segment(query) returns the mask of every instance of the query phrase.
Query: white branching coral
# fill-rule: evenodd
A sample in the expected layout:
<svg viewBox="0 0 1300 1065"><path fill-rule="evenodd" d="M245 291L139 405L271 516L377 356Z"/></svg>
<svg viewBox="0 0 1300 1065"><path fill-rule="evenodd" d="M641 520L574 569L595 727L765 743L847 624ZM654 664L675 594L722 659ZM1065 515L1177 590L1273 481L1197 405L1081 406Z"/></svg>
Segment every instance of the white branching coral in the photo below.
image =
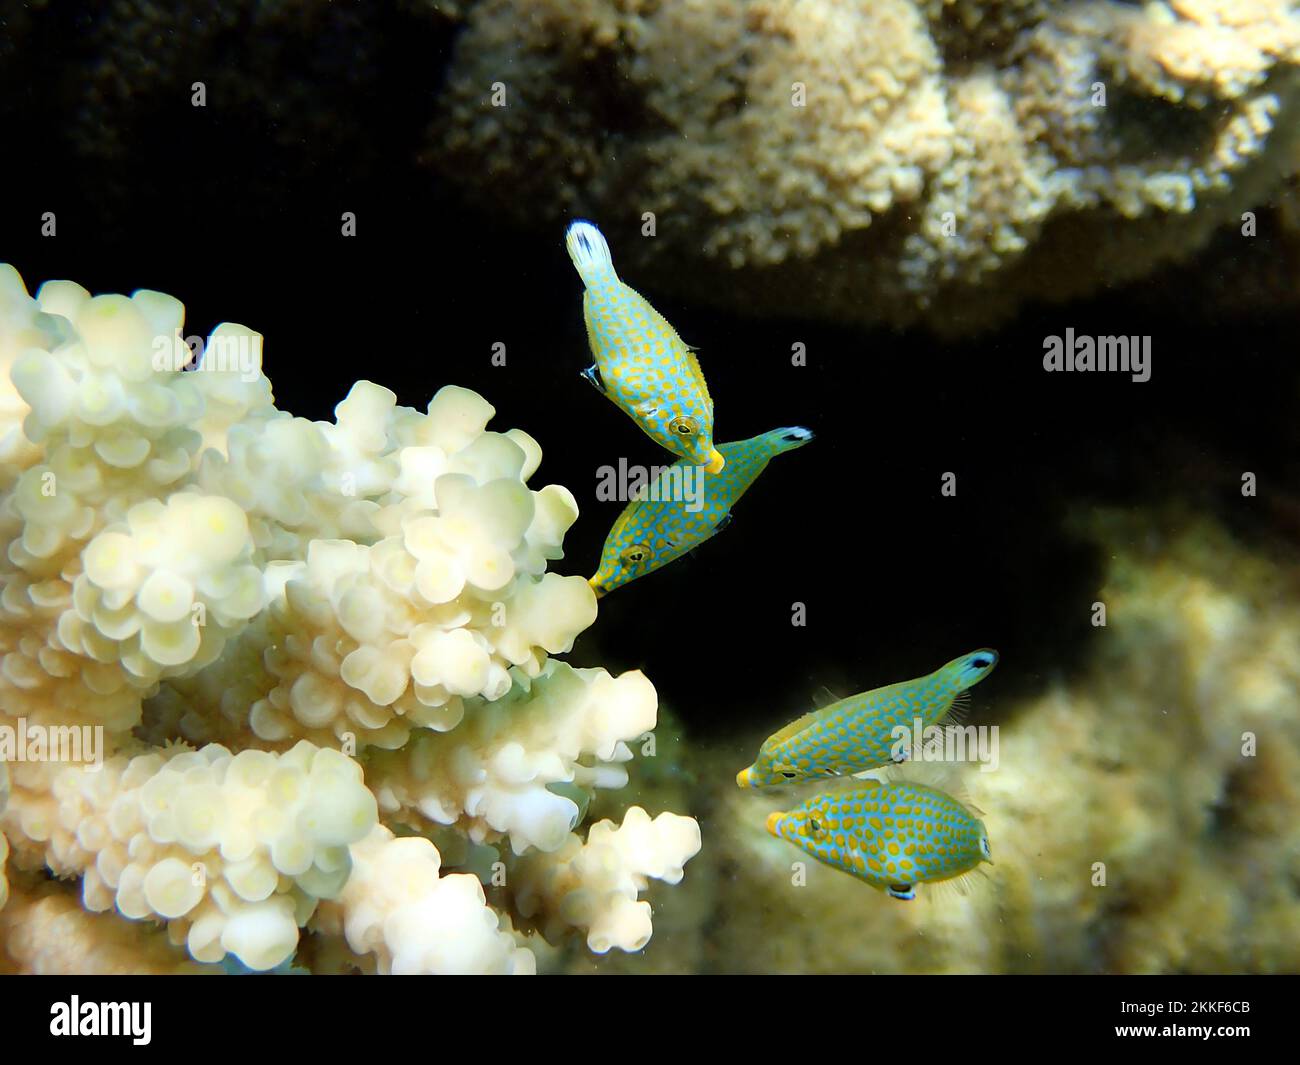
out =
<svg viewBox="0 0 1300 1065"><path fill-rule="evenodd" d="M535 972L535 958L529 950L518 945L498 914L488 907L482 885L475 875L464 873L440 876L440 854L428 839L417 837L397 838L381 824L351 850L355 866L337 903L324 907L315 927L343 933L350 949L358 955L375 955L379 973L408 974L514 974Z"/></svg>
<svg viewBox="0 0 1300 1065"><path fill-rule="evenodd" d="M83 572L73 581L73 609L60 616L59 640L67 650L103 662L120 661L133 677L133 687L145 687L169 672L185 671L192 663L205 664L218 656L227 637L262 608L262 572L249 562L253 548L244 512L227 498L177 493L164 504L153 500L134 505L121 522L110 526L88 543L82 555Z"/></svg>
<svg viewBox="0 0 1300 1065"><path fill-rule="evenodd" d="M310 925L319 957L351 951L381 972L532 972L536 961L472 872L444 874L445 857L431 840L392 833L431 832L486 878L505 839L514 855L582 849L580 827L593 790L626 784L627 743L655 728L656 694L644 676L575 669L554 661L596 617L595 597L585 579L548 572L578 511L564 487L529 488L542 451L527 433L488 431L494 408L474 392L448 385L421 412L399 406L391 390L358 381L328 424L299 419L274 408L258 333L228 322L215 330L190 370L180 302L156 292L94 297L71 282L48 282L33 300L12 268L0 265L0 541L0 726L16 754L0 816L0 868L29 879L40 869L79 881L86 920L68 917L66 894L24 891L23 911L41 927L8 955L17 971L75 970L75 951L60 928L106 942L84 948L87 968L117 969L138 942L142 969L226 961L262 971L289 963ZM611 889L606 866L587 870L601 898L617 889L630 907L660 866L678 871L699 845L683 832L627 835L618 859L628 871ZM177 955L158 954L157 936L100 932L124 919L164 930ZM636 934L593 939L637 950L648 936L648 917ZM591 923L574 917L547 926L555 933ZM547 896L557 907L578 881ZM41 734L39 751L16 739Z"/></svg>
<svg viewBox="0 0 1300 1065"><path fill-rule="evenodd" d="M393 755L377 753L367 760L367 773L384 811L407 819L419 815L433 823L462 826L473 842L494 842L507 835L516 855L531 849L553 852L565 844L584 813L573 795L584 797L588 788L621 788L628 780L622 764L633 757L626 744L654 728L657 695L649 681L637 671L615 678L599 668L579 670L552 661L535 681L521 675L504 698L471 706L463 725L445 734L422 732L406 749Z"/></svg>
<svg viewBox="0 0 1300 1065"><path fill-rule="evenodd" d="M526 434L485 432L493 408L472 392L449 386L435 396L425 417L397 407L392 392L361 381L338 408L338 425L321 427L296 419L269 422L286 426L285 439L306 441L291 466L244 450L238 458L256 468L275 462L264 474L236 470L236 461L206 451L199 478L209 485L225 484L248 508L265 563L266 614L217 668L184 689L188 699L221 703L219 713L188 713L181 732L197 743L250 729L262 742L277 743L299 738L364 747L401 748L413 727L448 729L460 721L464 696L500 697L510 688L509 667L536 674L549 654L565 652L595 617L595 600L581 578L545 573L547 561L560 557L563 536L578 514L571 492L555 484L533 492L524 483L540 462L540 449ZM326 534L321 515L345 525L363 520L367 534L344 540ZM297 503L305 495L303 470L318 512L313 518ZM278 484L276 491L245 491L244 485ZM238 426L230 435L232 445L244 435Z"/></svg>
<svg viewBox="0 0 1300 1065"><path fill-rule="evenodd" d="M544 913L543 929L548 936L558 935L566 925L586 930L588 947L595 953L605 953L614 947L630 952L644 948L652 933L650 904L637 898L651 877L674 885L682 879L684 863L700 851L701 842L698 824L692 819L665 812L653 819L640 807L629 808L620 827L607 819L592 826L585 843L572 837L563 849L553 854L537 853L519 861L512 876L518 909L524 918Z"/></svg>
<svg viewBox="0 0 1300 1065"><path fill-rule="evenodd" d="M321 898L334 897L346 882L350 868L348 845L364 837L377 821L375 799L364 785L359 764L337 751L315 748L303 741L282 756L250 749L235 755L219 746L114 758L95 772L79 766L60 767L40 781L49 788L31 794L16 788L13 802L21 809L20 829L29 846L44 844L43 862L58 875L81 875L85 908L99 912L114 906L125 917L165 919L176 942L184 941L196 961L220 961L230 952L252 969L272 968L289 958L297 944L299 929Z"/></svg>
<svg viewBox="0 0 1300 1065"><path fill-rule="evenodd" d="M0 915L0 974L24 973L40 975L183 975L217 971L214 966L199 964L170 942L165 931L151 924L124 921L111 913L96 913L83 909L76 895L55 884L39 883L29 887L15 883L12 899Z"/></svg>
<svg viewBox="0 0 1300 1065"><path fill-rule="evenodd" d="M481 488L462 475L445 475L435 486L449 498L476 496L486 511L467 529L457 525L460 515L454 508L409 519L400 534L369 547L348 541L316 540L308 548L306 562L270 569L280 587L267 620L276 648L264 658L266 671L275 682L250 710L252 730L264 740L281 740L292 735L329 735L331 743L352 734L360 746L401 747L413 726L450 729L461 720L464 696L500 697L510 689L509 666L537 672L547 653L568 651L576 634L595 619L595 602L582 578L547 574L535 580L516 574L510 550L528 553L527 531L533 521L533 499L520 482L497 478ZM470 580L460 568L461 552L477 552L484 569ZM501 520L494 539L475 540L494 511Z"/></svg>

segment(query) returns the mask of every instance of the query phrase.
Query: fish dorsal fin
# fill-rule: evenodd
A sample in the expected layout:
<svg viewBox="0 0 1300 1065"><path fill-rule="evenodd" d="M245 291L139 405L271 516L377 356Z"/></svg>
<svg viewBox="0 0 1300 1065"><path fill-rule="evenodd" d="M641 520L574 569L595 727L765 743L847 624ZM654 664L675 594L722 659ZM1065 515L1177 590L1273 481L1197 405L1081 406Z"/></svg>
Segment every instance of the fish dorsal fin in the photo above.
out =
<svg viewBox="0 0 1300 1065"><path fill-rule="evenodd" d="M683 344L686 348L685 355L688 369L696 384L703 395L707 403L712 404L707 385L696 355L695 350Z"/></svg>
<svg viewBox="0 0 1300 1065"><path fill-rule="evenodd" d="M610 531L608 538L616 543L621 537L644 500L634 497L626 506L615 522Z"/></svg>
<svg viewBox="0 0 1300 1065"><path fill-rule="evenodd" d="M770 736L763 746L769 748L785 741L802 731L816 720L820 711L814 709L791 722L775 733Z"/></svg>
<svg viewBox="0 0 1300 1065"><path fill-rule="evenodd" d="M712 402L704 376L695 353L698 349L682 340L674 326L642 295L629 287L629 291L633 292L646 308L653 322L669 334L682 349L688 372L711 408Z"/></svg>
<svg viewBox="0 0 1300 1065"><path fill-rule="evenodd" d="M836 694L828 686L821 686L814 691L813 696L813 704L816 709L821 709L834 703L842 701L842 696Z"/></svg>
<svg viewBox="0 0 1300 1065"><path fill-rule="evenodd" d="M923 787L946 794L975 814L982 813L972 800L967 776L960 766L951 762L915 761L910 760L898 765L885 767L881 771L889 784L907 784Z"/></svg>
<svg viewBox="0 0 1300 1065"><path fill-rule="evenodd" d="M824 686L815 691L813 695L814 709L791 722L775 733L766 741L765 746L775 745L789 739L811 725L822 716L826 708L843 700Z"/></svg>

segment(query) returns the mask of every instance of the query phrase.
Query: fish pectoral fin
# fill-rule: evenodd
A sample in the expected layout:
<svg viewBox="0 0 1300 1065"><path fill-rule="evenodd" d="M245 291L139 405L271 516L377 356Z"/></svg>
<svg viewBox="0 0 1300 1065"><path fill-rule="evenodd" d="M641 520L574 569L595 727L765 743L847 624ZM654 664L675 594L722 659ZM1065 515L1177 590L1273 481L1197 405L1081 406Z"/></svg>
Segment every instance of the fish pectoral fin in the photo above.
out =
<svg viewBox="0 0 1300 1065"><path fill-rule="evenodd" d="M969 690L965 690L956 695L945 712L940 718L938 722L941 726L952 726L961 725L969 714L970 709L971 695Z"/></svg>
<svg viewBox="0 0 1300 1065"><path fill-rule="evenodd" d="M728 511L715 525L713 531L716 534L729 526L733 520L732 514Z"/></svg>
<svg viewBox="0 0 1300 1065"><path fill-rule="evenodd" d="M990 878L985 871L977 867L948 879L930 883L927 890L933 893L931 897L938 902L951 902L958 898L967 898L980 887L978 881L991 882Z"/></svg>
<svg viewBox="0 0 1300 1065"><path fill-rule="evenodd" d="M580 371L580 375L592 385L596 390L602 394L606 394L607 391L596 365L594 364Z"/></svg>
<svg viewBox="0 0 1300 1065"><path fill-rule="evenodd" d="M826 706L842 701L842 697L834 693L826 686L822 686L814 691L812 698L814 707L820 709Z"/></svg>

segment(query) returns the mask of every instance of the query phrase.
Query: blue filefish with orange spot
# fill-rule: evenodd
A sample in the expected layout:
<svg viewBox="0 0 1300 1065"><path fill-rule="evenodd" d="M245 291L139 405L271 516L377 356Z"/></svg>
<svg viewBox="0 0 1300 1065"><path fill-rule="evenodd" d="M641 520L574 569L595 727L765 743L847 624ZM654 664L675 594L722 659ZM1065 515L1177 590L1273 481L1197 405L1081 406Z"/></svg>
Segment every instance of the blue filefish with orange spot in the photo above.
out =
<svg viewBox="0 0 1300 1065"><path fill-rule="evenodd" d="M928 675L850 696L801 716L765 740L754 763L736 776L740 787L756 787L795 783L799 781L853 775L900 761L896 729L903 727L910 734L919 718L921 730L942 720L970 687L987 677L997 664L998 652L983 648L955 659Z"/></svg>
<svg viewBox="0 0 1300 1065"><path fill-rule="evenodd" d="M825 864L841 869L900 900L915 899L915 884L955 880L976 869L983 862L993 863L986 827L961 802L939 790L915 783L884 783L870 779L859 786L819 794L787 812L774 812L766 819L770 834L788 841Z"/></svg>
<svg viewBox="0 0 1300 1065"><path fill-rule="evenodd" d="M800 426L773 430L750 439L718 445L726 463L720 473L712 474L683 460L664 470L626 506L607 536L597 573L588 581L599 596L658 569L700 545L730 523L732 506L750 487L775 455L803 446L813 439L813 432Z"/></svg>
<svg viewBox="0 0 1300 1065"><path fill-rule="evenodd" d="M589 382L629 415L653 439L678 456L713 473L721 471L725 458L713 445L713 404L697 358L668 321L640 294L621 281L613 267L611 253L603 235L593 223L579 220L572 223L566 233L566 248L585 286L583 306L590 350L596 362L582 374Z"/></svg>

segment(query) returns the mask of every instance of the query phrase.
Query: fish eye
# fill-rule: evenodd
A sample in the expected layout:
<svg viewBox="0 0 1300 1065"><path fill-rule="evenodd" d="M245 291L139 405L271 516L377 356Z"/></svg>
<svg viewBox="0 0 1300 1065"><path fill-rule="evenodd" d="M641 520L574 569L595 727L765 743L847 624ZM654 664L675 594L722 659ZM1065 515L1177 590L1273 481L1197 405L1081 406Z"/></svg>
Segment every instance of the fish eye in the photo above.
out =
<svg viewBox="0 0 1300 1065"><path fill-rule="evenodd" d="M640 544L633 544L623 550L620 556L620 561L627 565L638 565L650 557L650 550L646 545Z"/></svg>
<svg viewBox="0 0 1300 1065"><path fill-rule="evenodd" d="M782 776L787 779L793 779L798 775L792 771L781 771Z"/></svg>
<svg viewBox="0 0 1300 1065"><path fill-rule="evenodd" d="M689 437L699 432L699 426L695 419L687 416L679 416L671 420L668 426L669 430L673 435L681 437Z"/></svg>

